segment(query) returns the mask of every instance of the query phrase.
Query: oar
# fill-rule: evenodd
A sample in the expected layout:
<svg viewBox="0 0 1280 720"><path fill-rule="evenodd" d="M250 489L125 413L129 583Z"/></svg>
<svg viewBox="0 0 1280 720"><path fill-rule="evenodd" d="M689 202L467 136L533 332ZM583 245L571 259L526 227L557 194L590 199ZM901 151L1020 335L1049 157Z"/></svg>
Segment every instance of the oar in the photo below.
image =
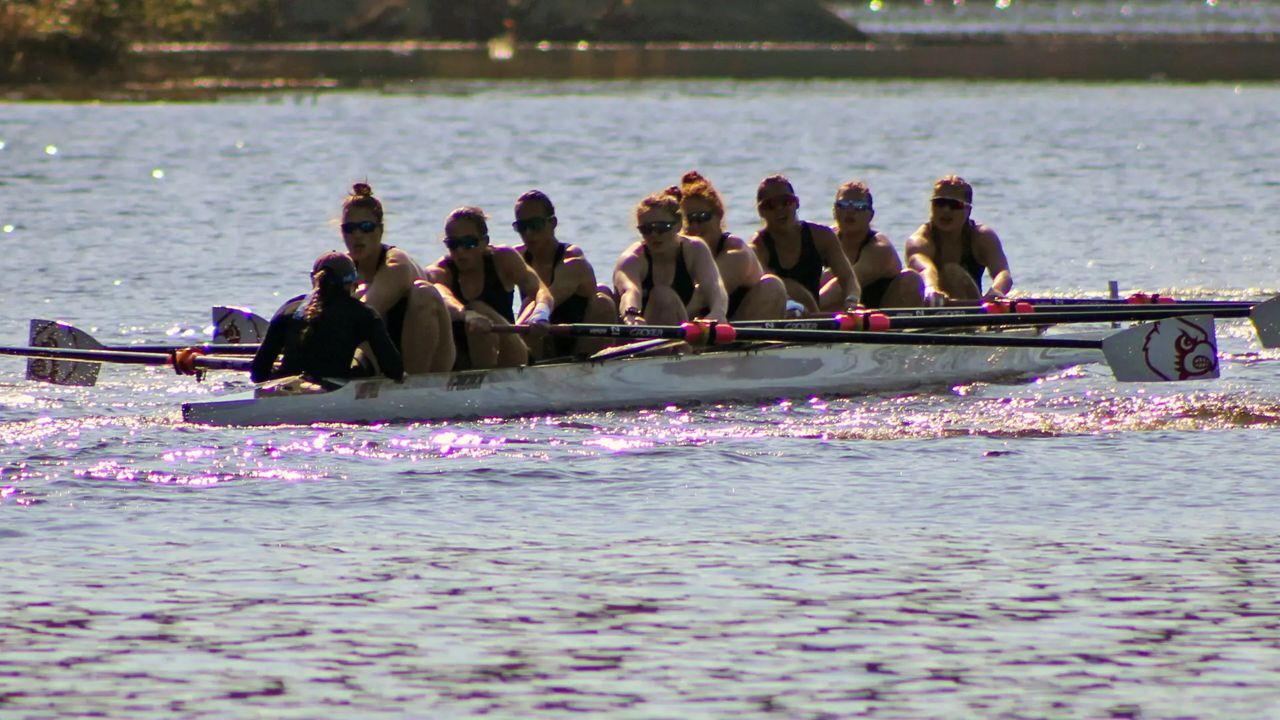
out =
<svg viewBox="0 0 1280 720"><path fill-rule="evenodd" d="M1210 314L1164 319L1120 331L1100 340L1058 337L1037 337L989 334L945 334L741 327L712 323L688 323L678 326L575 324L550 326L547 330L551 335L638 339L653 338L679 339L694 344L725 344L740 340L760 340L788 342L846 343L925 346L957 346L1003 348L1101 350L1116 379L1123 381L1158 381L1213 378L1218 376L1216 337L1213 318ZM498 332L529 332L526 326L503 326L493 328Z"/></svg>
<svg viewBox="0 0 1280 720"><path fill-rule="evenodd" d="M193 348L205 354L242 355L254 355L259 344L207 343L194 344L168 343L153 343L114 345L104 344L86 332L69 324L56 321L33 319L30 323L28 344L35 347L42 347L108 350L134 352L170 352L182 349Z"/></svg>
<svg viewBox="0 0 1280 720"><path fill-rule="evenodd" d="M72 361L76 363L112 363L176 367L185 371L184 364L192 368L246 371L251 369L252 363L251 359L198 355L185 357L181 351L171 353L63 348L0 346L0 355L20 356L51 361L44 377L30 378L43 380L57 384L79 384L66 382L60 377L66 370L57 367L59 361Z"/></svg>
<svg viewBox="0 0 1280 720"><path fill-rule="evenodd" d="M168 344L104 345L88 333L71 325L62 322L34 319L30 321L29 346L39 348L133 352L170 353L190 348L204 354L240 355L256 353L257 345L218 343L207 343L192 345ZM100 362L78 362L72 359L31 358L27 364L26 375L27 379L63 385L86 386L95 386L101 366Z"/></svg>
<svg viewBox="0 0 1280 720"><path fill-rule="evenodd" d="M1111 322L1121 320L1159 320L1188 314L1188 308L1180 305L1161 304L1157 305L1117 305L1085 310L1057 309L1042 311L997 314L971 313L956 315L933 314L920 316L906 315L889 316L876 311L856 313L839 313L827 318L757 321L737 323L733 326L740 331L746 328L860 330L933 329L984 327L1042 326L1058 324ZM1280 347L1280 296L1262 303L1205 307L1197 304L1190 309L1193 314L1207 314L1219 318L1252 318L1263 347Z"/></svg>

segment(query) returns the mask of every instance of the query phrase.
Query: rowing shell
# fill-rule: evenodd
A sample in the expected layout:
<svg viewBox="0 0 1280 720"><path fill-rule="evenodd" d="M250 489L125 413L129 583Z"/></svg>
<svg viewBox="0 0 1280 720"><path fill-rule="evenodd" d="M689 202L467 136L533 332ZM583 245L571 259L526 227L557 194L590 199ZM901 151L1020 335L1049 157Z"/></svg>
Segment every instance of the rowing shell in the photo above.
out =
<svg viewBox="0 0 1280 720"><path fill-rule="evenodd" d="M187 422L217 425L258 425L332 423L371 423L515 416L566 411L612 409L694 402L747 401L830 394L862 394L979 381L1007 380L1039 375L1076 365L1103 361L1103 353L1097 349L1026 347L966 347L859 344L761 344L750 347L676 356L626 358L601 362L583 362L411 376L401 385L386 379L355 379L332 391L294 379L269 383L251 391L183 404L183 417ZM1071 338L1096 339L1107 333L1063 335Z"/></svg>

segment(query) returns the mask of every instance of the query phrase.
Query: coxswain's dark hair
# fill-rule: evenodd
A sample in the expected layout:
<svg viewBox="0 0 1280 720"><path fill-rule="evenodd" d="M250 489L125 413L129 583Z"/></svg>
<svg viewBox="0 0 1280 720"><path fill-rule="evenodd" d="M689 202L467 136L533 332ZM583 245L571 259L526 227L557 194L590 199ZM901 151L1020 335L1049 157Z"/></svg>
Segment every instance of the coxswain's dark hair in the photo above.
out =
<svg viewBox="0 0 1280 720"><path fill-rule="evenodd" d="M372 187L368 183L360 182L354 184L351 193L344 202L343 207L344 216L355 208L365 208L373 212L378 222L382 222L384 213L382 203L373 194Z"/></svg>
<svg viewBox="0 0 1280 720"><path fill-rule="evenodd" d="M329 267L323 267L312 275L313 289L308 301L302 312L303 327L300 333L300 340L305 341L313 327L323 315L326 305L338 301L345 296L350 298L350 291L347 287L347 278L342 276L337 269Z"/></svg>

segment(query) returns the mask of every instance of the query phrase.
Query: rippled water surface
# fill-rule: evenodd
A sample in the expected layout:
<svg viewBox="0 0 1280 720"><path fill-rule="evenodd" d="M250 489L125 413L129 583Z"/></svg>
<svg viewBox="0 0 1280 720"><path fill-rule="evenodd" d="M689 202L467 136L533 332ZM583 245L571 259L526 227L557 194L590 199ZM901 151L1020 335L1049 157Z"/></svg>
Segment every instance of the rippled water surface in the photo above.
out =
<svg viewBox="0 0 1280 720"><path fill-rule="evenodd" d="M962 385L892 395L689 406L459 423L218 429L182 425L177 405L245 383L227 372L199 384L165 371L109 366L93 389L30 384L18 359L0 361L0 717L749 717L1268 718L1280 713L1280 489L1280 352L1261 349L1246 323L1220 322L1223 378L1209 383L1118 385L1103 367L1078 368L1022 384ZM492 212L495 242L508 242L512 199L537 185L556 200L563 239L581 243L603 274L630 239L630 207L697 166L725 192L732 228L751 231L755 181L777 171L793 177L805 217L820 221L839 182L863 177L875 191L878 225L899 244L922 218L931 181L956 171L976 184L976 217L999 230L1024 294L1101 295L1108 284L1193 297L1264 299L1279 287L1280 86L666 82L625 84L422 85L384 93L267 96L173 105L0 104L1 344L25 344L29 318L62 318L111 343L205 336L211 304L247 305L264 314L306 287L310 259L340 242L334 220L350 182L367 178L388 204L388 240L431 261L450 208L477 203Z"/></svg>

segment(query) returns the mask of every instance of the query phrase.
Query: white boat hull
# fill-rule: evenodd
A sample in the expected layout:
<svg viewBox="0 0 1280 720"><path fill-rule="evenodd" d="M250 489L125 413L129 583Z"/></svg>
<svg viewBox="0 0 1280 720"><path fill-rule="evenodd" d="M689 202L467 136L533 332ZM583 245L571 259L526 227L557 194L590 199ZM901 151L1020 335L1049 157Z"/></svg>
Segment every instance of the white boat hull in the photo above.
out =
<svg viewBox="0 0 1280 720"><path fill-rule="evenodd" d="M385 379L356 379L331 392L289 394L267 387L183 405L183 416L187 422L217 425L260 425L330 423L372 423L514 416L577 410L593 410L719 401L747 401L829 394L855 394L912 389L916 387L1035 376L1074 365L1104 361L1100 350L1077 349L958 347L852 344L765 346L748 350L672 356L635 358L412 376L400 385Z"/></svg>

